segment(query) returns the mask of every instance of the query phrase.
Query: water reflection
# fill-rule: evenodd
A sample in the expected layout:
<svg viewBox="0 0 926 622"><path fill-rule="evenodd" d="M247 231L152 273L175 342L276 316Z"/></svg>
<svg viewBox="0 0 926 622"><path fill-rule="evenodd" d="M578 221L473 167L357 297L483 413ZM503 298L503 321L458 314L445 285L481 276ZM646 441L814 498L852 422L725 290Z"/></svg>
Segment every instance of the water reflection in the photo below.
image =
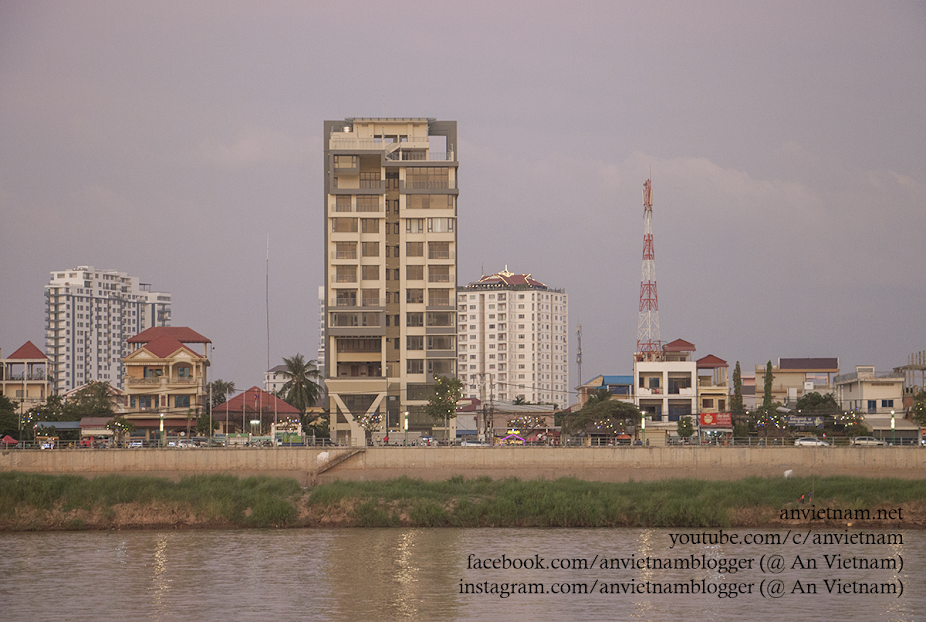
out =
<svg viewBox="0 0 926 622"><path fill-rule="evenodd" d="M352 529L346 530L111 532L0 535L0 618L7 620L195 619L199 622L234 620L479 620L530 621L570 619L599 620L624 619L655 621L694 618L700 621L748 618L778 620L872 619L906 622L926 608L926 532L904 532L904 544L880 547L849 545L834 548L816 545L773 547L702 545L671 549L667 530L417 529ZM531 557L577 559L697 556L712 560L733 557L757 557L765 552L819 560L817 570L787 571L781 575L792 583L798 578L819 584L816 596L787 595L778 601L752 594L724 600L712 595L607 594L609 585L697 581L761 581L764 575L757 570L724 574L715 568L701 571L596 568L560 570L469 569L468 558ZM543 583L591 584L596 579L603 583L589 594L482 594L460 593L467 583ZM865 582L904 581L905 596L827 594L823 578ZM826 571L824 555L903 558L903 569Z"/></svg>

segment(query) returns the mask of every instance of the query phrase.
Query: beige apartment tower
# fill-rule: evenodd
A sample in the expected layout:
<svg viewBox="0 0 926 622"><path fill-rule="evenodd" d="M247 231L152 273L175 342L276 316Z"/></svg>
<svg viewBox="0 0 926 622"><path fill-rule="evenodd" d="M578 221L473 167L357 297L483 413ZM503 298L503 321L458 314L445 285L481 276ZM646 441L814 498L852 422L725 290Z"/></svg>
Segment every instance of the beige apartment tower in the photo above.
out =
<svg viewBox="0 0 926 622"><path fill-rule="evenodd" d="M456 375L456 221L458 185L456 122L422 118L352 118L324 122L325 262L325 295L324 344L326 355L325 375L333 441L363 446L365 435L380 439L388 433L391 443L404 440L406 425L412 437L433 434L439 438L452 434L452 428L436 430L423 411L437 375Z"/></svg>

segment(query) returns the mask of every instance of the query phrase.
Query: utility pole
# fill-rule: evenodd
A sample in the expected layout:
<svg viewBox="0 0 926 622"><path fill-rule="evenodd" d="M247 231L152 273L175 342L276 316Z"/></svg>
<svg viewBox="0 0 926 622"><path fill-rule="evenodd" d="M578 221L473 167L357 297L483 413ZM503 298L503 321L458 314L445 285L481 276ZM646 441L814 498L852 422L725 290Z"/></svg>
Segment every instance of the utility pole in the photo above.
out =
<svg viewBox="0 0 926 622"><path fill-rule="evenodd" d="M577 356L578 374L579 386L581 386L583 382L582 369L582 347L581 343L582 335L582 326L578 324L577 329ZM580 400L579 408L583 405Z"/></svg>

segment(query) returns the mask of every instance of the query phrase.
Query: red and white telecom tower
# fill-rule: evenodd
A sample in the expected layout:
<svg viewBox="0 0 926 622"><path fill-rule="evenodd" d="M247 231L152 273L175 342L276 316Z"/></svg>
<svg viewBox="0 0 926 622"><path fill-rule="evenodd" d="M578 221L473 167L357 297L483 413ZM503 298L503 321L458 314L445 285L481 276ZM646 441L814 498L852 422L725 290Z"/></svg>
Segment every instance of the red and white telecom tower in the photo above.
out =
<svg viewBox="0 0 926 622"><path fill-rule="evenodd" d="M643 189L644 223L644 241L638 327L637 353L653 353L646 356L647 360L661 351L661 342L658 315L658 309L652 223L652 198L651 179L645 182Z"/></svg>

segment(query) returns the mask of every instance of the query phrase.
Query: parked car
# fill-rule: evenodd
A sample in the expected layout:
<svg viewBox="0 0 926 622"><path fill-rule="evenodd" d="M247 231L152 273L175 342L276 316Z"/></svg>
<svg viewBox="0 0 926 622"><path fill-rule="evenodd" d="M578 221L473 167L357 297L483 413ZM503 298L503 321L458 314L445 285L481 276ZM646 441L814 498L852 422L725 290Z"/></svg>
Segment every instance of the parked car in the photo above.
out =
<svg viewBox="0 0 926 622"><path fill-rule="evenodd" d="M143 441L138 440L136 441L130 441L128 445L129 448L142 448L143 446Z"/></svg>
<svg viewBox="0 0 926 622"><path fill-rule="evenodd" d="M813 437L803 437L795 440L794 443L795 446L829 446L829 443L823 440Z"/></svg>
<svg viewBox="0 0 926 622"><path fill-rule="evenodd" d="M464 440L461 444L461 446L466 447L488 447L489 443L472 440Z"/></svg>
<svg viewBox="0 0 926 622"><path fill-rule="evenodd" d="M868 436L863 436L861 437L856 437L851 439L850 444L856 446L886 446L887 444L884 440L878 439L874 437Z"/></svg>

